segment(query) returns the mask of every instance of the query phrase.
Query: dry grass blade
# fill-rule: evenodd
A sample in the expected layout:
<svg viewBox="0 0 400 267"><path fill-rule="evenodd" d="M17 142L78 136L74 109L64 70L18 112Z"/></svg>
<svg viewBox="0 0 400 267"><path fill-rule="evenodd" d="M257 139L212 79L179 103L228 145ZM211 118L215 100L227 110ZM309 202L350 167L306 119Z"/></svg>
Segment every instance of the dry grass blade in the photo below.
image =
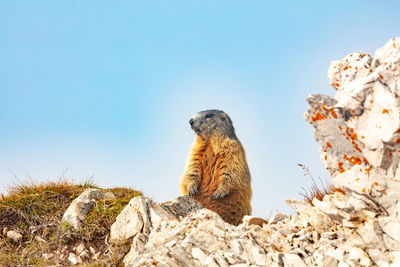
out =
<svg viewBox="0 0 400 267"><path fill-rule="evenodd" d="M321 186L318 186L318 185L313 177L310 172L309 168L306 166L302 164L297 164L303 169L304 173L304 176L307 176L311 178L312 182L312 184L310 188L306 190L304 187L302 187L303 193L300 193L303 197L305 201L306 201L312 205L312 202L315 198L321 201L324 197L326 195L333 194L331 193L338 192L345 194L345 192L340 188L338 188L333 185L328 183L329 182L324 182L320 179Z"/></svg>

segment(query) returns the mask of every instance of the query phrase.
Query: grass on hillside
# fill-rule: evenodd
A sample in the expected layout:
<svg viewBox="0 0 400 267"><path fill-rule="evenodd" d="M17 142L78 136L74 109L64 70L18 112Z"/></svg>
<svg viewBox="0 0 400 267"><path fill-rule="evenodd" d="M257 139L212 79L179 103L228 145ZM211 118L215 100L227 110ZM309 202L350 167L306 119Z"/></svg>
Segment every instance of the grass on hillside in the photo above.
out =
<svg viewBox="0 0 400 267"><path fill-rule="evenodd" d="M91 266L101 266L108 264L115 266L119 264L129 248L127 245L115 246L108 244L109 230L116 217L132 198L141 194L141 192L127 188L100 189L104 192L112 192L116 198L99 200L93 207L79 231L73 231L69 225L61 222L63 214L71 202L87 188L92 187L99 188L89 181L79 185L66 180L61 180L42 183L36 183L30 182L14 186L9 188L7 194L0 197L0 266L17 266L24 265L45 266L51 264L70 264L67 259L68 254L61 260L57 255L48 260L44 260L43 253L53 253L71 250L83 241L87 247L92 246L97 252L101 251L103 256L95 261L91 261ZM22 242L15 243L5 236L7 230L16 230L22 234L23 238Z"/></svg>

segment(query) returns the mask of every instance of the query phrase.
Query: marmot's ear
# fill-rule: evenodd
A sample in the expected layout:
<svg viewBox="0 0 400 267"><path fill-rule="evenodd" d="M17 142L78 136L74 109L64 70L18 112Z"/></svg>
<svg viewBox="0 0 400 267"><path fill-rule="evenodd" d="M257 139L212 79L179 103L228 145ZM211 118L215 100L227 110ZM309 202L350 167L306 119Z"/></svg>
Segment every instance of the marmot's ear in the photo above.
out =
<svg viewBox="0 0 400 267"><path fill-rule="evenodd" d="M226 113L222 113L222 117L224 120L228 118L228 115Z"/></svg>

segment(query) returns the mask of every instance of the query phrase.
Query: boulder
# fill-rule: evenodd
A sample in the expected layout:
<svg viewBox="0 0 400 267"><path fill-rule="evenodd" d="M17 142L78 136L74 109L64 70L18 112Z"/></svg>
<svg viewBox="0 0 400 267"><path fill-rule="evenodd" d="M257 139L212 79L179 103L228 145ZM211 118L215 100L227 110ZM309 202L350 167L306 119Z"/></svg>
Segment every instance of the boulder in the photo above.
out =
<svg viewBox="0 0 400 267"><path fill-rule="evenodd" d="M77 230L86 217L95 202L100 199L104 197L104 194L98 189L90 188L87 189L76 198L74 199L65 212L62 218L62 221L71 224L74 229Z"/></svg>

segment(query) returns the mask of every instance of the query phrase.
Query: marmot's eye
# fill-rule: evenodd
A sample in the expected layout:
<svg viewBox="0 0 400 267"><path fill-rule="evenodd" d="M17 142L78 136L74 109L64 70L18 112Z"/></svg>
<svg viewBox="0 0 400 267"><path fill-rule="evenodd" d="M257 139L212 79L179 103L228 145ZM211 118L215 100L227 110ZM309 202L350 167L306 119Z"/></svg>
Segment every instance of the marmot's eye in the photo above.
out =
<svg viewBox="0 0 400 267"><path fill-rule="evenodd" d="M213 114L207 114L205 117L206 119L209 118L213 117Z"/></svg>

